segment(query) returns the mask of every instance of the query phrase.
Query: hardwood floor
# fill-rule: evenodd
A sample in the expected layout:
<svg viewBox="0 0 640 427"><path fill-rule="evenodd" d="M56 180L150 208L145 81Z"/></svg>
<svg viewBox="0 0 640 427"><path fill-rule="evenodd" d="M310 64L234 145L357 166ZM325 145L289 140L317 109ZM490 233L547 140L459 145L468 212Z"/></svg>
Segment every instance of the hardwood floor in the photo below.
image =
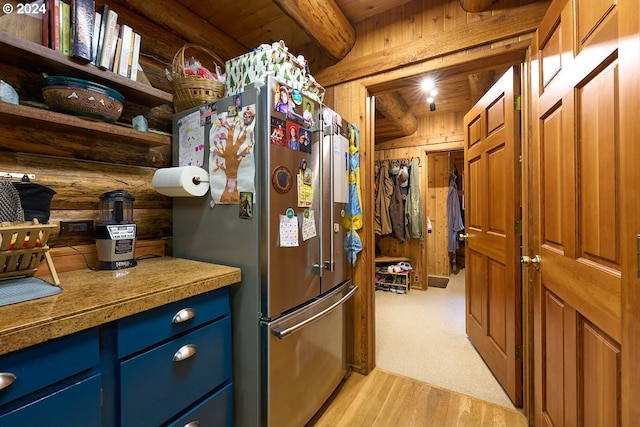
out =
<svg viewBox="0 0 640 427"><path fill-rule="evenodd" d="M523 414L517 411L433 386L379 369L375 369L367 376L354 373L341 385L331 398L306 427L375 427L406 427L410 426L421 427L527 427L527 421Z"/></svg>

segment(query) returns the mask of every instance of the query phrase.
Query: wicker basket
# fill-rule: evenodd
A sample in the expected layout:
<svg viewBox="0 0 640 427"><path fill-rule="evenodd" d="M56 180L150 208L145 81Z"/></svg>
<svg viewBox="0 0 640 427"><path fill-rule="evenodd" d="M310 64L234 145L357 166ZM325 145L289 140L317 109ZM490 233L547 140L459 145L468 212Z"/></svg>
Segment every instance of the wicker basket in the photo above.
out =
<svg viewBox="0 0 640 427"><path fill-rule="evenodd" d="M0 223L0 278L5 278L19 276L34 276L40 264L45 257L53 280L56 285L61 284L53 264L47 243L49 237L52 231L58 227L56 224L40 224L36 218L32 221L6 222Z"/></svg>
<svg viewBox="0 0 640 427"><path fill-rule="evenodd" d="M172 66L172 71L174 95L174 106L175 112L179 112L208 103L216 101L224 96L225 88L225 84L220 82L198 76L188 75L185 72L185 51L190 48L206 53L224 70L225 63L221 58L209 49L193 44L185 44L182 48L177 51L173 59Z"/></svg>

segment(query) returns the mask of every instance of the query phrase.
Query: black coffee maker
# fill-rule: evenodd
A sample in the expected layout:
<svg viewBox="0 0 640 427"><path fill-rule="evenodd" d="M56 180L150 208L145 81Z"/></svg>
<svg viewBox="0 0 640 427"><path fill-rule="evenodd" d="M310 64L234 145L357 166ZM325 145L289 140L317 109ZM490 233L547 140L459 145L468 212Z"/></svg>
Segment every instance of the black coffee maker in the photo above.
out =
<svg viewBox="0 0 640 427"><path fill-rule="evenodd" d="M98 263L95 269L102 270L114 270L136 266L137 262L134 257L137 232L136 226L133 222L133 205L134 197L124 190L115 190L101 195L99 205L99 220L95 228Z"/></svg>

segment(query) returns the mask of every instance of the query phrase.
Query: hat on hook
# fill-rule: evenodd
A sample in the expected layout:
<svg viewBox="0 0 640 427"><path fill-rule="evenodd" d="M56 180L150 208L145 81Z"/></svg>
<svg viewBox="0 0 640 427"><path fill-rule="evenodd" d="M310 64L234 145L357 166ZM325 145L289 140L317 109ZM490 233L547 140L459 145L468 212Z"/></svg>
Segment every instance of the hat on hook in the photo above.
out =
<svg viewBox="0 0 640 427"><path fill-rule="evenodd" d="M400 187L407 187L409 183L409 174L407 166L402 166L399 171L397 177Z"/></svg>

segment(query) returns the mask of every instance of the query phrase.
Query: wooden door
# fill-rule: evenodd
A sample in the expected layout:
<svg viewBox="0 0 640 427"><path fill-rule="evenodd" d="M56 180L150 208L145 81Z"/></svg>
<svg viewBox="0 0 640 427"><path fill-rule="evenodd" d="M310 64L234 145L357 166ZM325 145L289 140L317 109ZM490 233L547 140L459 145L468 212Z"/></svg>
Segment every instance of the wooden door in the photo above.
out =
<svg viewBox="0 0 640 427"><path fill-rule="evenodd" d="M520 236L516 229L520 219L520 111L515 109L515 101L520 93L520 67L512 67L500 79L465 116L465 167L464 172L466 204L465 209L465 229L468 237L465 254L466 262L466 328L467 334L482 357L516 406L522 406L522 362L520 352L522 339L521 316Z"/></svg>
<svg viewBox="0 0 640 427"><path fill-rule="evenodd" d="M633 194L621 188L620 161L620 89L617 32L618 10L615 1L561 1L553 1L539 28L532 54L533 127L532 172L533 215L532 220L532 251L540 256L539 270L526 272L533 277L534 347L535 426L619 426L621 419L621 229L621 200Z"/></svg>

